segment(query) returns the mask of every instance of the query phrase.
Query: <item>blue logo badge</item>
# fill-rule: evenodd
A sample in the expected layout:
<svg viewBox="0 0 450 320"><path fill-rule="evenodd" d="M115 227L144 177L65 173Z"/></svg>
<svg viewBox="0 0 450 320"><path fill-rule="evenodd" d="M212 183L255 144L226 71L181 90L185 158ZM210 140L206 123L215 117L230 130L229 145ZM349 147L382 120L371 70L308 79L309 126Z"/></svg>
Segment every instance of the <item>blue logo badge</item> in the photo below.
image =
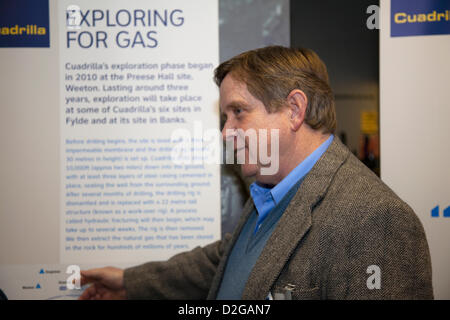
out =
<svg viewBox="0 0 450 320"><path fill-rule="evenodd" d="M48 0L7 0L0 3L0 47L50 47L49 24L49 5Z"/></svg>
<svg viewBox="0 0 450 320"><path fill-rule="evenodd" d="M450 0L391 0L391 37L411 36L422 35L431 35L450 34Z"/></svg>

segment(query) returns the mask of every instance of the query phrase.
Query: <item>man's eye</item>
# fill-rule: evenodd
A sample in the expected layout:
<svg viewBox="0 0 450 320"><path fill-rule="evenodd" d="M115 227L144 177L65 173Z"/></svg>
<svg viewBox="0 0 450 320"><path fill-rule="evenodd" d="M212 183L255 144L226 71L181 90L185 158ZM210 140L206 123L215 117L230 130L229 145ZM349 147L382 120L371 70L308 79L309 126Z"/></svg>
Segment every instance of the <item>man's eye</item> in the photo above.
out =
<svg viewBox="0 0 450 320"><path fill-rule="evenodd" d="M221 117L222 121L226 122L227 120L227 115L225 114L221 114Z"/></svg>
<svg viewBox="0 0 450 320"><path fill-rule="evenodd" d="M234 108L234 113L237 115L241 114L243 110L240 108L236 108L235 110Z"/></svg>

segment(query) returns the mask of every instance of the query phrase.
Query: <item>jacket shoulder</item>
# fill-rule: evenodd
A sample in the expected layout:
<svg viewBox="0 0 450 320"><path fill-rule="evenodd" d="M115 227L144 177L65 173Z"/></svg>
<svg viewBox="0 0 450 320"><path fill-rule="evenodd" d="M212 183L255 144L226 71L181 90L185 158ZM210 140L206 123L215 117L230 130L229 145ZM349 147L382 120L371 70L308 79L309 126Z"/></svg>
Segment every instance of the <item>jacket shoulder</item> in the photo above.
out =
<svg viewBox="0 0 450 320"><path fill-rule="evenodd" d="M364 226L367 220L379 220L382 225L395 222L400 228L414 229L419 232L423 233L423 228L419 219L410 206L404 201L389 187L377 176L351 153L337 172L330 185L323 201L323 205L327 207L327 220L331 220L333 225L340 224L344 224L349 227L357 225Z"/></svg>

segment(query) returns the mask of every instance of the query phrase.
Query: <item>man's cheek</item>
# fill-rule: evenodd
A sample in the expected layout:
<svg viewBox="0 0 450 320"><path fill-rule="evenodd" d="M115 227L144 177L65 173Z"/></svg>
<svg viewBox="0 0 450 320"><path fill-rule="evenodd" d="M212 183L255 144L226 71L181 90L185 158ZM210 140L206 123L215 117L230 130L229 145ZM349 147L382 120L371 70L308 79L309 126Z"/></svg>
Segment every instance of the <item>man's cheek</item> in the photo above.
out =
<svg viewBox="0 0 450 320"><path fill-rule="evenodd" d="M261 175L272 175L277 173L279 169L280 157L280 152L279 129L270 129L270 137L266 136L265 142L263 138L259 146L258 157L258 161L261 166Z"/></svg>

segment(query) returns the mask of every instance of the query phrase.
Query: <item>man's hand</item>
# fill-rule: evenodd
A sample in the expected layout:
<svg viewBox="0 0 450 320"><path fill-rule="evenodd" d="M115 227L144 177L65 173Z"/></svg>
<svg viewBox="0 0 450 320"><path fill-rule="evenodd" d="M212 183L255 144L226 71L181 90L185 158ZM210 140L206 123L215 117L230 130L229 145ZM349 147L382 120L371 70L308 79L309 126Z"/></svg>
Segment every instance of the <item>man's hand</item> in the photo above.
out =
<svg viewBox="0 0 450 320"><path fill-rule="evenodd" d="M122 269L111 267L104 267L106 268L93 269L81 271L81 286L91 283L92 285L85 290L79 298L81 300L110 300L127 299L126 292L124 287L123 278L124 271Z"/></svg>

